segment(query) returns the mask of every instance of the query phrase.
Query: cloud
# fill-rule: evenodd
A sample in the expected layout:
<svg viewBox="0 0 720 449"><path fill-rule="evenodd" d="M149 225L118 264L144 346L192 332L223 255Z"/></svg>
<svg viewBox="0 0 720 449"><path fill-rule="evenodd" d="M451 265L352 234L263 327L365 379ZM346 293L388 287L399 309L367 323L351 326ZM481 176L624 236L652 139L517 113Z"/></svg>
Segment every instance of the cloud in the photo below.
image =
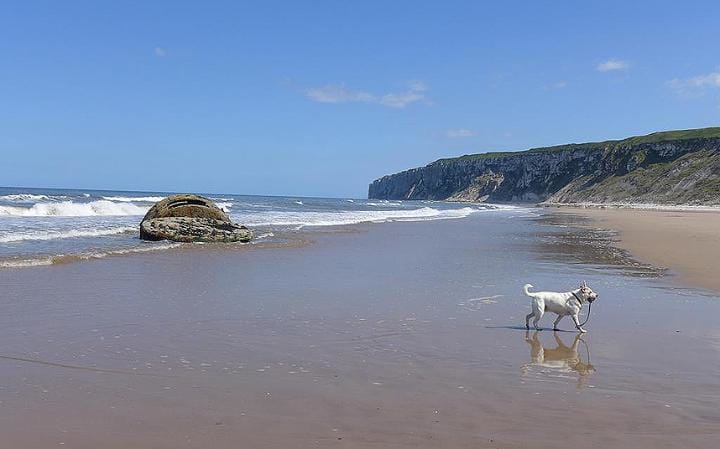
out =
<svg viewBox="0 0 720 449"><path fill-rule="evenodd" d="M341 103L354 102L369 103L376 102L376 97L370 93L349 89L342 85L327 85L322 87L306 89L305 93L307 97L314 101L322 103Z"/></svg>
<svg viewBox="0 0 720 449"><path fill-rule="evenodd" d="M556 90L565 88L567 86L567 82L565 81L559 81L552 84L548 85L545 86L545 90Z"/></svg>
<svg viewBox="0 0 720 449"><path fill-rule="evenodd" d="M428 88L425 84L420 81L411 81L406 91L395 93L388 93L380 95L360 90L351 89L342 84L338 85L329 85L306 89L304 93L311 100L322 103L357 103L376 104L393 108L403 108L409 105L426 99L426 92Z"/></svg>
<svg viewBox="0 0 720 449"><path fill-rule="evenodd" d="M597 65L595 70L602 72L625 70L629 68L629 62L623 60L612 58Z"/></svg>
<svg viewBox="0 0 720 449"><path fill-rule="evenodd" d="M460 128L457 129L450 129L445 132L446 136L450 138L464 138L473 137L477 135L476 131Z"/></svg>
<svg viewBox="0 0 720 449"><path fill-rule="evenodd" d="M154 50L155 55L158 57L165 57L166 55L167 54L165 49L160 47L155 47Z"/></svg>
<svg viewBox="0 0 720 449"><path fill-rule="evenodd" d="M665 84L672 89L678 94L684 96L701 96L705 94L708 89L720 88L720 69L717 71L684 79L678 78L672 79Z"/></svg>

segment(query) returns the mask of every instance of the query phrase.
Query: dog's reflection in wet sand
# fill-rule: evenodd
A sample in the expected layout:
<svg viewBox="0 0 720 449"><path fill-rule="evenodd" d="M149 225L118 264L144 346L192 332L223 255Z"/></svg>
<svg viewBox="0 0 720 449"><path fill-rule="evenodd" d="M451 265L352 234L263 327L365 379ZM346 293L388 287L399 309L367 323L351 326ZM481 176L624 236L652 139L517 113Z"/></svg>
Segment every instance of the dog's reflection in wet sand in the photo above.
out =
<svg viewBox="0 0 720 449"><path fill-rule="evenodd" d="M543 346L539 338L540 331L534 331L531 336L529 330L525 335L526 342L530 345L531 351L531 362L526 364L522 367L523 374L529 374L532 372L539 372L546 375L553 376L560 376L574 372L578 374L578 387L584 387L588 378L595 370L589 359L589 348L586 355L587 360L585 363L577 350L581 341L587 347L585 342L581 339L581 335L577 333L571 346L567 346L560 337L559 332L553 332L554 339L557 346L553 348Z"/></svg>

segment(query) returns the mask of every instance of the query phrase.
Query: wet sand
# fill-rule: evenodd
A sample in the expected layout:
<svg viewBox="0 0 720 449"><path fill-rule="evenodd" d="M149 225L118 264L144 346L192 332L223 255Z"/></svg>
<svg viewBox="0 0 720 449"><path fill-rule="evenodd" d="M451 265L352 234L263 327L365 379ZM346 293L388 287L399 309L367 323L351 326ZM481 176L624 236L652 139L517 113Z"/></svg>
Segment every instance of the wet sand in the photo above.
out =
<svg viewBox="0 0 720 449"><path fill-rule="evenodd" d="M462 220L358 226L354 232L318 233L310 244L295 248L247 248L239 251L176 250L45 267L0 271L2 314L0 318L0 448L71 448L349 448L554 448L561 446L584 448L712 448L720 437L720 363L719 298L671 284L668 278L602 255L605 247L593 245L594 256L566 242L596 242L563 213L552 218L487 214ZM601 294L582 340L573 332L527 332L520 326L529 304L519 291L526 281L547 289L570 288L584 278ZM552 326L548 316L540 324Z"/></svg>
<svg viewBox="0 0 720 449"><path fill-rule="evenodd" d="M677 274L680 282L720 292L720 221L720 211L669 211L626 209L572 209L572 213L580 214L593 219L596 226L609 228L619 231L619 245L629 251L640 259L655 265L668 268Z"/></svg>

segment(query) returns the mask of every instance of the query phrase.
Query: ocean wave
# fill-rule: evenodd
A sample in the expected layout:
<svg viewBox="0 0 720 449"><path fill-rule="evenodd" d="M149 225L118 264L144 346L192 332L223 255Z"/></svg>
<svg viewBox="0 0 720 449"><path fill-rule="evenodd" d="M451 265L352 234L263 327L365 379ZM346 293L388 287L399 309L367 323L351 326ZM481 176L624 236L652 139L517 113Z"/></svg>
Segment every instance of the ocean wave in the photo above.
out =
<svg viewBox="0 0 720 449"><path fill-rule="evenodd" d="M248 226L292 226L301 227L346 225L371 222L378 223L392 221L416 221L463 218L483 210L469 207L454 209L438 209L427 207L417 209L398 211L399 210L379 211L372 210L366 211L309 212L271 212L260 214L233 214L233 219Z"/></svg>
<svg viewBox="0 0 720 449"><path fill-rule="evenodd" d="M39 231L27 232L0 234L0 243L7 243L25 241L42 241L84 237L97 237L115 235L136 232L138 228L130 226L112 228L79 230L77 229L62 231Z"/></svg>
<svg viewBox="0 0 720 449"><path fill-rule="evenodd" d="M102 196L104 200L120 202L150 202L154 203L162 200L166 198L165 196L155 196L137 197L115 196Z"/></svg>
<svg viewBox="0 0 720 449"><path fill-rule="evenodd" d="M384 200L386 201L373 202L369 202L365 203L365 205L377 207L402 207L402 203L392 203L388 201Z"/></svg>
<svg viewBox="0 0 720 449"><path fill-rule="evenodd" d="M23 259L0 260L0 268L18 268L38 266L44 266L53 264L53 257L42 257Z"/></svg>
<svg viewBox="0 0 720 449"><path fill-rule="evenodd" d="M0 268L16 268L53 265L67 263L82 260L100 259L111 256L119 256L131 254L165 250L179 247L183 245L182 243L162 243L160 244L153 244L149 246L140 246L131 248L86 252L74 254L64 254L52 256L39 256L35 257L0 260Z"/></svg>
<svg viewBox="0 0 720 449"><path fill-rule="evenodd" d="M231 202L216 202L215 204L220 208L226 210L231 208L232 206L233 208L233 203Z"/></svg>
<svg viewBox="0 0 720 449"><path fill-rule="evenodd" d="M46 195L24 194L9 194L0 196L0 201L17 202L29 202L45 200L51 198Z"/></svg>
<svg viewBox="0 0 720 449"><path fill-rule="evenodd" d="M231 204L235 205L239 208L264 209L271 209L275 207L275 206L267 204L259 204L244 202L238 202L240 201ZM223 204L221 203L215 203L218 204Z"/></svg>
<svg viewBox="0 0 720 449"><path fill-rule="evenodd" d="M144 215L150 207L143 207L130 203L118 203L106 200L98 200L85 203L78 203L70 201L66 201L49 203L47 202L37 203L30 207L8 206L0 206L0 215L34 217L62 217L85 216L115 216Z"/></svg>
<svg viewBox="0 0 720 449"><path fill-rule="evenodd" d="M260 234L259 234L254 237L252 241L254 242L255 241L267 238L273 237L276 235L272 232L268 232Z"/></svg>

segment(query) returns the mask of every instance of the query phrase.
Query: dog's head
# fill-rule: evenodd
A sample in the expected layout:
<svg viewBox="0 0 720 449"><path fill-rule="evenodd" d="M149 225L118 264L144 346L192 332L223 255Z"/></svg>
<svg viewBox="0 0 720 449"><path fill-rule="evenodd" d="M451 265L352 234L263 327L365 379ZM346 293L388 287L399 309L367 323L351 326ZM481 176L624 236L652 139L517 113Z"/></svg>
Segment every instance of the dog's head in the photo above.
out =
<svg viewBox="0 0 720 449"><path fill-rule="evenodd" d="M586 300L591 303L598 298L598 294L591 289L584 280L580 287L580 289L579 294Z"/></svg>

